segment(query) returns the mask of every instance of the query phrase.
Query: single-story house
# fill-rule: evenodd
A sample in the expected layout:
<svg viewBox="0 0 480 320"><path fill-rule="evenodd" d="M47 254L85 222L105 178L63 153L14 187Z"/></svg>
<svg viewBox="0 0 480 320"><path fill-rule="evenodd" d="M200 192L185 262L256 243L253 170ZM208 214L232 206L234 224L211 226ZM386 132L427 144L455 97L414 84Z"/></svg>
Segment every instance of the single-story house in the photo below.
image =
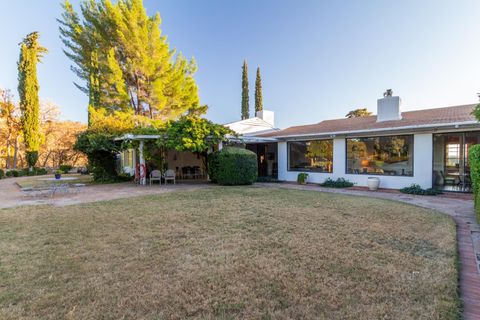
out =
<svg viewBox="0 0 480 320"><path fill-rule="evenodd" d="M387 91L383 98L377 100L377 115L363 117L328 120L313 124L289 127L283 130L273 130L267 133L253 134L248 135L247 148L256 152L260 162L267 161L266 165L259 169L259 175L275 175L279 180L296 181L299 172L308 172L308 182L320 183L329 178L336 179L342 177L362 186L367 186L367 177L379 177L381 187L399 189L416 183L424 188L434 187L448 191L469 192L471 187L468 154L469 146L480 143L480 125L472 114L475 104L413 111L401 112L401 99Z"/></svg>

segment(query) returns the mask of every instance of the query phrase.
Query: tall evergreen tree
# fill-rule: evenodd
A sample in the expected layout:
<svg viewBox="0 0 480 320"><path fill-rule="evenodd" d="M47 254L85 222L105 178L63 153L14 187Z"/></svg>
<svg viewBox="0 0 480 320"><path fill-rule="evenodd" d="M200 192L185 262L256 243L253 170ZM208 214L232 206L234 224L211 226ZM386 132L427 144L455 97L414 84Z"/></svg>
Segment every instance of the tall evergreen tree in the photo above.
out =
<svg viewBox="0 0 480 320"><path fill-rule="evenodd" d="M263 109L263 105L262 88L261 77L260 73L260 69L258 66L256 74L255 91L255 112L262 111Z"/></svg>
<svg viewBox="0 0 480 320"><path fill-rule="evenodd" d="M242 93L241 114L241 119L248 119L249 117L249 103L248 72L248 68L246 60L245 59L243 64L242 71Z"/></svg>
<svg viewBox="0 0 480 320"><path fill-rule="evenodd" d="M47 52L46 48L41 47L38 41L39 36L38 32L34 32L27 35L20 45L20 55L18 63L18 89L20 100L21 119L26 153L26 159L30 169L32 169L38 159L38 153L41 141L41 137L39 129L39 99L38 95L39 87L37 76L37 64L40 60L43 54Z"/></svg>
<svg viewBox="0 0 480 320"><path fill-rule="evenodd" d="M162 120L175 119L184 114L201 114L206 112L206 106L200 106L197 86L193 77L197 66L193 59L189 61L171 49L160 29L161 22L160 15L148 16L141 0L119 0L114 2L110 0L84 0L81 4L81 16L75 13L70 3L66 0L63 6L64 13L59 21L62 39L67 49L66 54L74 63L73 71L87 84L81 89L89 93L91 106L95 108L106 108L109 112L133 110L137 115L143 115Z"/></svg>

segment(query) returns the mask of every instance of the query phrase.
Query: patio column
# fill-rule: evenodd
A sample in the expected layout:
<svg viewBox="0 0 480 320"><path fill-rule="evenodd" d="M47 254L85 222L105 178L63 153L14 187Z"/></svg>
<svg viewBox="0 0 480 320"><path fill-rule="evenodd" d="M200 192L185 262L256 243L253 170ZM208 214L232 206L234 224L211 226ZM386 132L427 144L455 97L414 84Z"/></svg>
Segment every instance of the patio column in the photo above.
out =
<svg viewBox="0 0 480 320"><path fill-rule="evenodd" d="M139 149L139 153L140 175L141 179L140 180L140 185L146 185L146 169L144 156L143 152L144 146L144 141L142 140L140 140Z"/></svg>

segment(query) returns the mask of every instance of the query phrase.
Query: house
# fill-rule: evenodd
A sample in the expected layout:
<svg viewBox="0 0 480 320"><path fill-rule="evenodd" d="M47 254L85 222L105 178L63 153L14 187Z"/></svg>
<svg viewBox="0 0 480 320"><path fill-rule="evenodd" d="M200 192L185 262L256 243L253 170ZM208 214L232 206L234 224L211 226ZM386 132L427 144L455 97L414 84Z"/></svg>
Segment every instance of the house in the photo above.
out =
<svg viewBox="0 0 480 320"><path fill-rule="evenodd" d="M259 163L268 159L278 159L270 171L259 168L259 175L267 175L278 176L278 180L295 181L299 172L309 172L308 182L320 183L329 178L336 179L342 177L362 186L367 186L367 177L379 177L381 187L398 189L415 183L424 188L434 187L448 191L470 191L470 173L468 161L468 147L480 142L480 125L472 114L475 104L413 111L401 112L401 99L389 90L377 102L377 115L364 117L329 120L314 124L290 127L286 129L248 136L247 148L257 152ZM269 144L271 152L264 152L264 144Z"/></svg>

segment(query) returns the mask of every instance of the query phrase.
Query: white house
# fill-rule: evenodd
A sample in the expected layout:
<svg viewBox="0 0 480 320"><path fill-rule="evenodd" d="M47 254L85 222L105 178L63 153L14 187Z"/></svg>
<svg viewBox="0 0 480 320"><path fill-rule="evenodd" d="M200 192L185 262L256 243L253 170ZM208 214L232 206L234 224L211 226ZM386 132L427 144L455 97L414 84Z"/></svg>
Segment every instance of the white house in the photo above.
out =
<svg viewBox="0 0 480 320"><path fill-rule="evenodd" d="M265 143L270 145L271 154L258 152L260 164L261 159L275 159L277 163L272 163L273 170L268 171L259 167L259 175L275 175L279 180L296 181L299 172L309 172L308 182L321 183L326 179L343 177L361 186L366 186L368 177L379 177L381 187L399 189L414 183L426 188L434 187L452 191L470 191L468 155L468 147L474 144L480 143L480 125L472 114L475 104L414 111L401 112L401 99L389 90L377 103L377 115L364 117L329 120L309 125L295 126L282 130L250 136L247 147L255 152L259 145L263 151Z"/></svg>

